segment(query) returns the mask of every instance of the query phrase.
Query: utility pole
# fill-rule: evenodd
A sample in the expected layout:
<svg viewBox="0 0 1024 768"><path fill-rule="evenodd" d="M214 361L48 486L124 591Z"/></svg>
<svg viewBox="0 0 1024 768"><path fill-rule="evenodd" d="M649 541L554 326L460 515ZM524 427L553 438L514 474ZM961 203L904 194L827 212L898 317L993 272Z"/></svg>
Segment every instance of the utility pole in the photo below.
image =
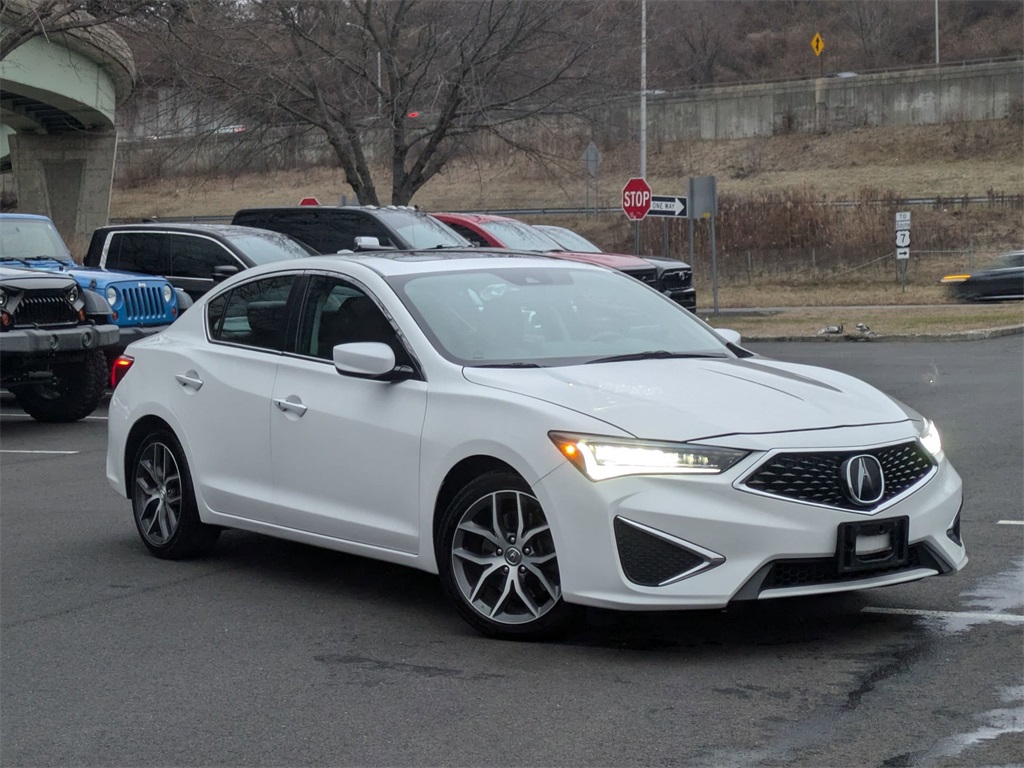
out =
<svg viewBox="0 0 1024 768"><path fill-rule="evenodd" d="M646 0L641 0L641 49L639 137L640 147L640 158L639 177L646 180L647 145L646 147L647 117L647 8ZM634 224L634 243L633 254L638 256L640 248L640 223L638 219Z"/></svg>

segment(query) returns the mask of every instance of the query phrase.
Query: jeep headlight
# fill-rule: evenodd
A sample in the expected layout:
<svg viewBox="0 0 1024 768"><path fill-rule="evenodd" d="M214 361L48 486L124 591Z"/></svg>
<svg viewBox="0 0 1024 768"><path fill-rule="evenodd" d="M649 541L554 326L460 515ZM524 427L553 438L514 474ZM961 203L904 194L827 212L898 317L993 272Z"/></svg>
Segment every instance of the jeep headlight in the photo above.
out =
<svg viewBox="0 0 1024 768"><path fill-rule="evenodd" d="M941 438L934 422L926 418L924 421L922 431L920 438L922 445L933 457L937 458L942 451L942 447Z"/></svg>
<svg viewBox="0 0 1024 768"><path fill-rule="evenodd" d="M163 287L163 298L166 303L170 303L172 300L174 294L171 285L165 284Z"/></svg>
<svg viewBox="0 0 1024 768"><path fill-rule="evenodd" d="M3 288L0 288L0 308L6 307L7 302L8 298L6 292Z"/></svg>
<svg viewBox="0 0 1024 768"><path fill-rule="evenodd" d="M66 298L69 304L73 304L78 300L80 293L77 284L69 287L66 293Z"/></svg>
<svg viewBox="0 0 1024 768"><path fill-rule="evenodd" d="M635 440L551 432L549 436L561 453L588 478L595 481L631 475L700 474L720 474L747 456L748 451L693 444Z"/></svg>
<svg viewBox="0 0 1024 768"><path fill-rule="evenodd" d="M112 307L117 303L118 297L117 289L113 286L109 286L106 290L106 297L108 304Z"/></svg>

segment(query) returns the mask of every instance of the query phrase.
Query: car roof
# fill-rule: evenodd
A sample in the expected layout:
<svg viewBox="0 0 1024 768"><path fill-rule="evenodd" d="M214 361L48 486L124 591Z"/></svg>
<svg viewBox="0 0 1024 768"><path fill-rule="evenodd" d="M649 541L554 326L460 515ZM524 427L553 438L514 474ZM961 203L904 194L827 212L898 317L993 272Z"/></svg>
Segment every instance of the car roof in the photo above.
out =
<svg viewBox="0 0 1024 768"><path fill-rule="evenodd" d="M450 217L461 220L479 223L486 222L508 222L525 223L511 217L494 214L466 213L448 212L438 212L430 214L438 217L443 216Z"/></svg>
<svg viewBox="0 0 1024 768"><path fill-rule="evenodd" d="M353 263L368 267L384 277L420 273L431 273L472 269L512 269L526 266L544 269L564 269L569 267L583 269L602 269L588 264L551 257L535 252L504 251L493 249L430 249L424 250L385 251L363 252L356 254L335 254L307 257L298 262L278 262L258 268L261 273L293 270L298 267L304 270L313 270L332 267L344 263Z"/></svg>
<svg viewBox="0 0 1024 768"><path fill-rule="evenodd" d="M277 234L261 228L230 224L197 223L193 222L141 222L139 223L123 223L107 225L97 229L104 231L164 231L200 234L225 237L238 236L256 236L269 237Z"/></svg>
<svg viewBox="0 0 1024 768"><path fill-rule="evenodd" d="M0 213L0 218L11 219L21 219L40 220L51 221L48 216L25 213L15 212L8 213Z"/></svg>

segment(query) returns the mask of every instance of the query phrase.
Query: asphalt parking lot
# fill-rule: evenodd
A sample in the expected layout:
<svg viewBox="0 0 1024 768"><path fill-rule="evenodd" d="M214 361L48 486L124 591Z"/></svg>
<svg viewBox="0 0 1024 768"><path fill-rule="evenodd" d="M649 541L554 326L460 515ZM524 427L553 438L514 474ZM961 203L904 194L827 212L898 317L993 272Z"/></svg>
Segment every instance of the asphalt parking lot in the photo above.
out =
<svg viewBox="0 0 1024 768"><path fill-rule="evenodd" d="M2 765L459 765L944 766L1021 764L1024 743L1024 336L973 342L750 344L763 355L835 368L865 379L937 421L948 454L965 481L964 535L971 561L961 574L880 590L804 600L772 601L721 611L627 614L590 611L587 624L561 643L503 643L476 636L447 606L437 578L412 570L244 533L227 532L210 559L177 564L148 556L133 527L129 503L112 492L104 477L106 408L71 426L32 423L6 396L0 402L0 757Z"/></svg>

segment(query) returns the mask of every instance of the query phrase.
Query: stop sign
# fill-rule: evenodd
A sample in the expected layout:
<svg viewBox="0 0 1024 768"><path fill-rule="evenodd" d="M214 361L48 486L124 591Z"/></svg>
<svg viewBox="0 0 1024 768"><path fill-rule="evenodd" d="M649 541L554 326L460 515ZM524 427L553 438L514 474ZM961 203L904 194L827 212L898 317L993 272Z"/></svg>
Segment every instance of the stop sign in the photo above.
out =
<svg viewBox="0 0 1024 768"><path fill-rule="evenodd" d="M652 190L644 178L631 178L623 188L622 201L622 208L627 217L631 220L642 220L648 213L651 206Z"/></svg>
<svg viewBox="0 0 1024 768"><path fill-rule="evenodd" d="M305 197L300 200L299 205L302 206L319 206L320 204L316 197Z"/></svg>

